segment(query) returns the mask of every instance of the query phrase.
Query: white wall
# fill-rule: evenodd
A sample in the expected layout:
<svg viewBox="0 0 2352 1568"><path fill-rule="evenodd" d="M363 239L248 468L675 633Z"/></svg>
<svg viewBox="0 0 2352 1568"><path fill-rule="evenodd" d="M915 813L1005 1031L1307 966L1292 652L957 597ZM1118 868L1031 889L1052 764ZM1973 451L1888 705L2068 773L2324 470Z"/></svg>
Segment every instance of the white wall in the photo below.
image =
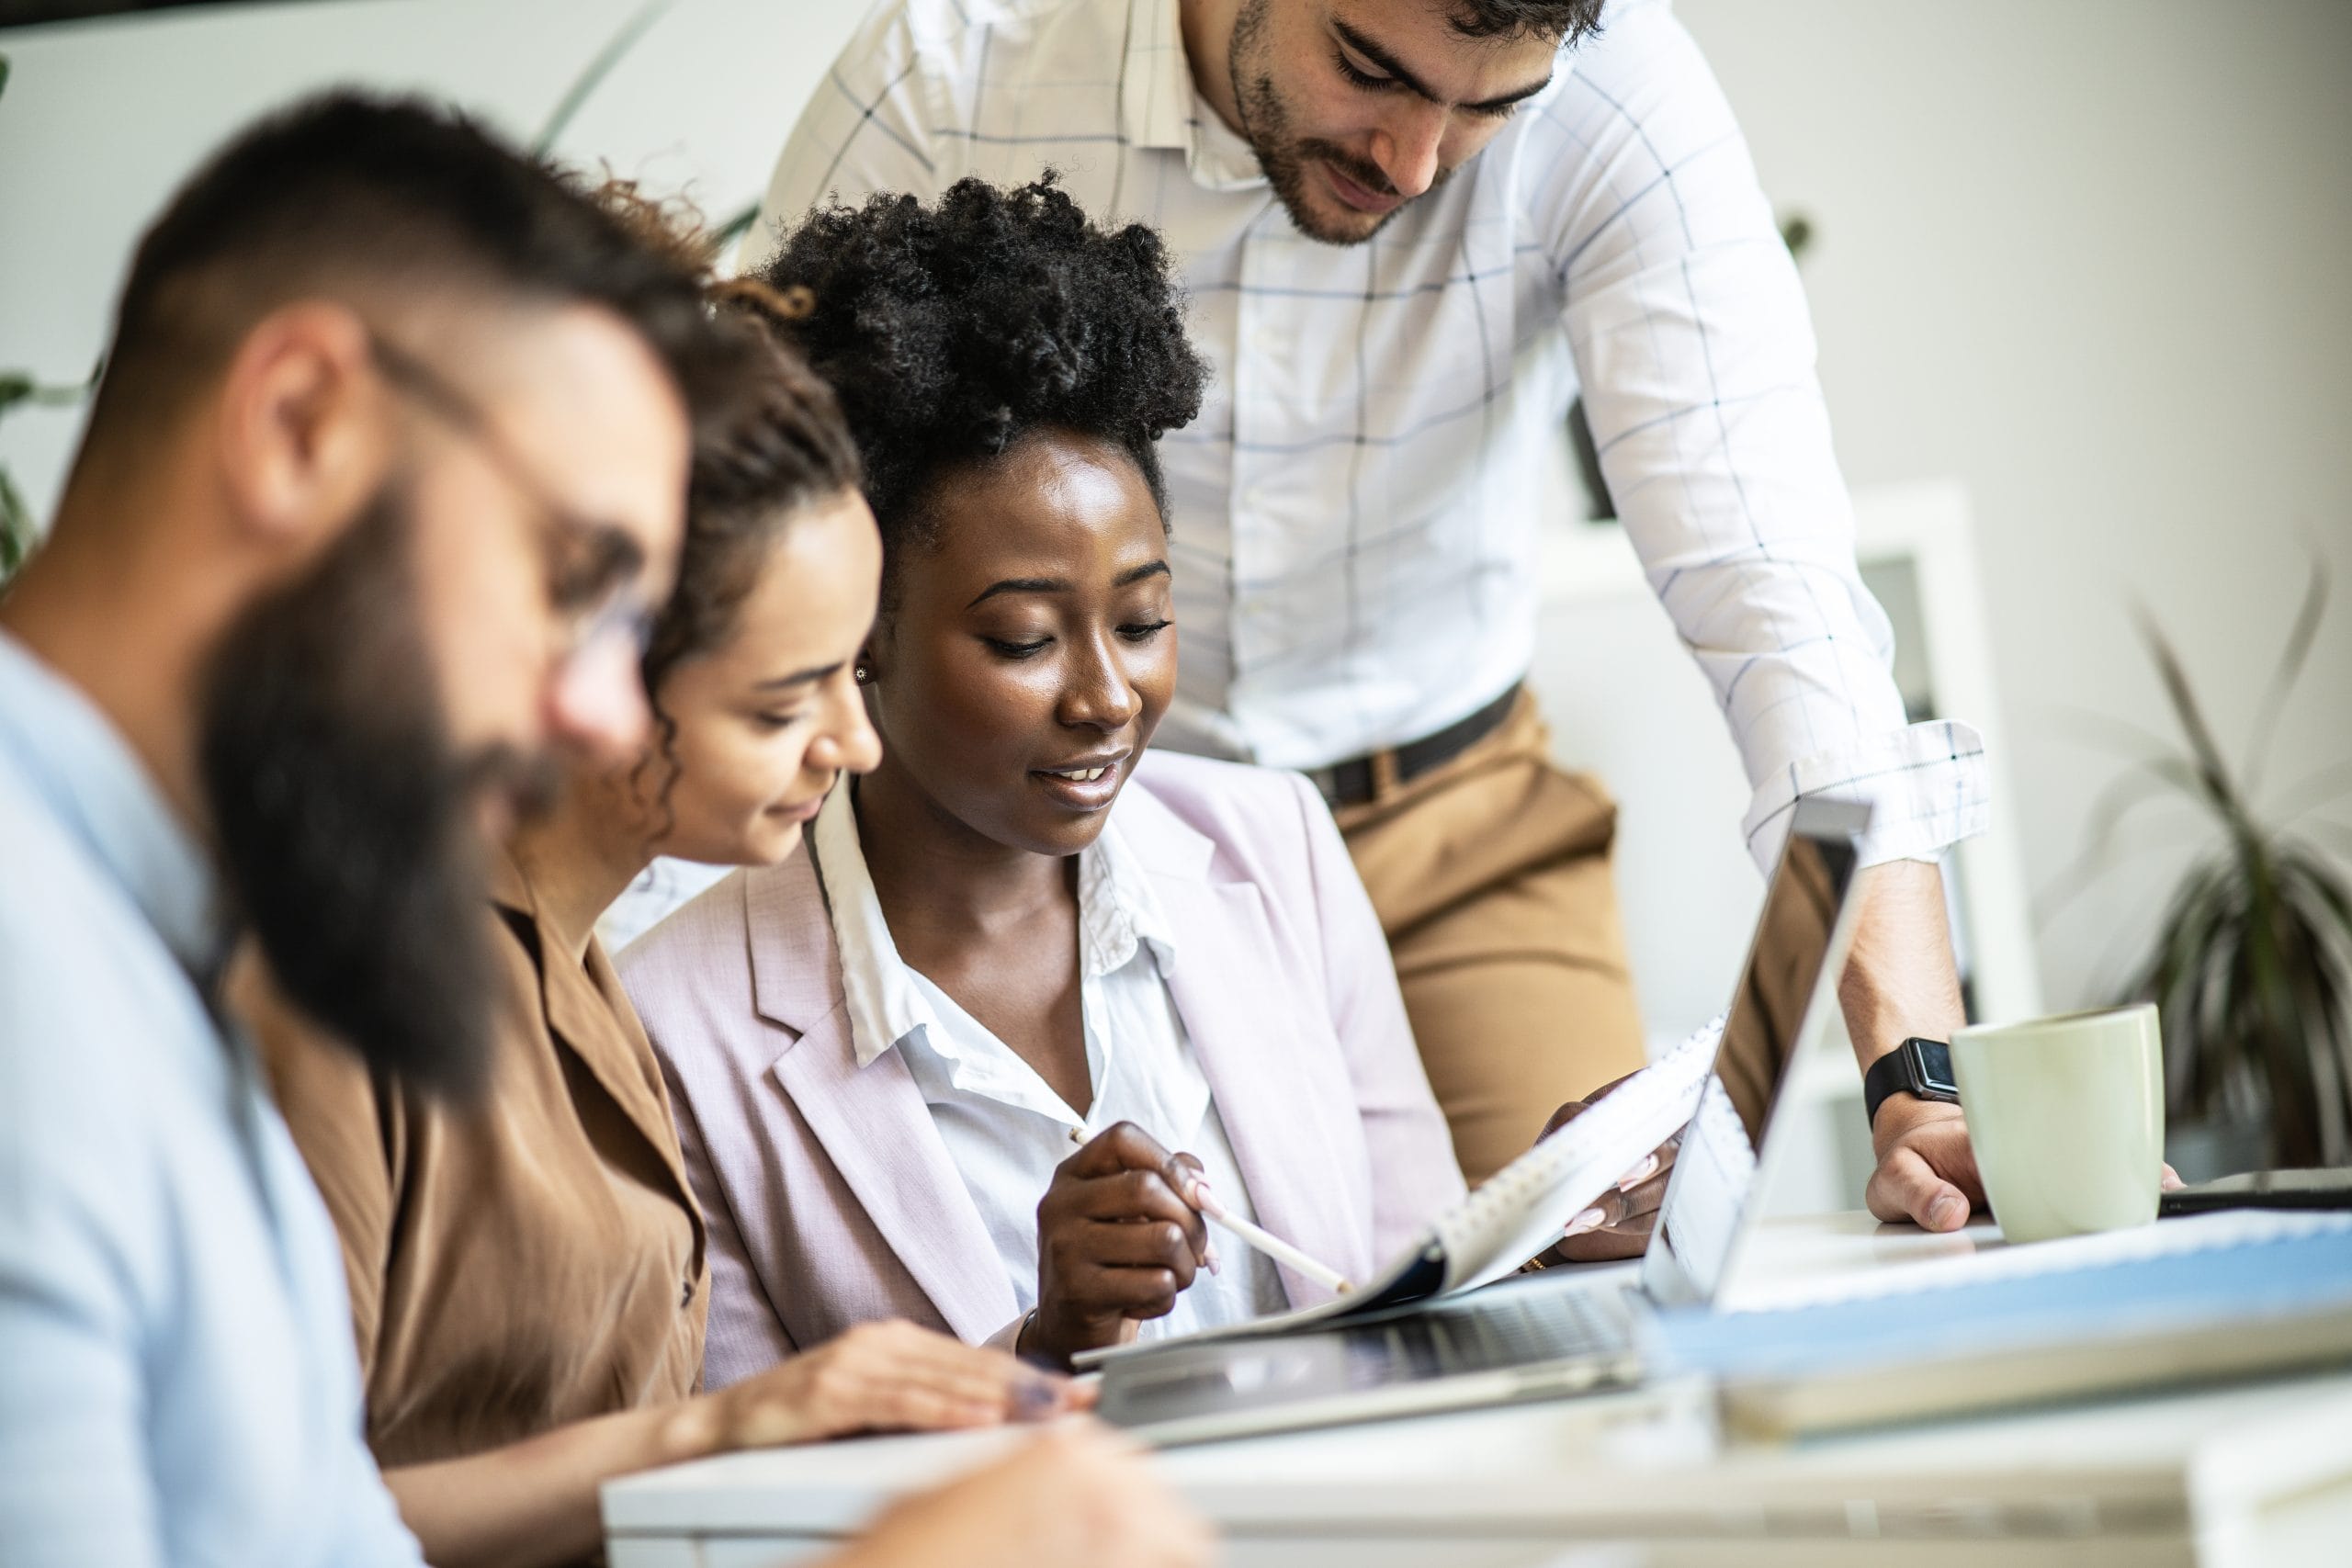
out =
<svg viewBox="0 0 2352 1568"><path fill-rule="evenodd" d="M2121 763L2088 744L2072 710L2087 709L2171 734L2161 692L2130 630L2128 604L2142 598L2174 636L2228 745L2241 743L2316 546L2333 561L2339 602L2281 733L2272 776L2283 783L2352 756L2352 6L2340 0L1683 0L1679 7L1738 108L1775 203L1809 211L1819 234L1805 268L1842 462L1856 486L1954 474L1972 494L2013 751L2010 801L2037 883L2075 852L2093 798ZM2157 810L2133 841L2151 850L2041 932L2041 972L2052 1006L2098 998L2134 953L2191 841L2186 813Z"/></svg>
<svg viewBox="0 0 2352 1568"><path fill-rule="evenodd" d="M1739 108L1775 198L1811 212L1822 236L1807 267L1842 459L1858 486L1957 475L1973 496L2013 745L2011 798L2030 864L2044 875L2074 852L2092 797L2120 764L2082 742L2075 707L2166 728L2160 695L2125 618L2136 593L2173 629L2230 738L2240 738L2304 572L2305 542L2325 549L2352 598L2352 6L2340 0L1684 0L1681 7ZM259 107L337 79L437 89L526 135L634 6L629 0L316 0L0 33L17 72L0 105L0 364L74 378L96 353L120 266L137 230L200 153ZM854 23L858 0L679 0L574 124L562 147L662 186L694 182L713 212L756 194L795 109ZM2041 936L2042 976L2053 1005L2096 997L2147 928L2179 845L2106 884ZM2274 776L2287 780L2352 755L2352 604L2324 637L2279 745ZM0 426L0 451L41 511L51 502L78 421L36 411Z"/></svg>
<svg viewBox="0 0 2352 1568"><path fill-rule="evenodd" d="M103 344L115 290L136 235L201 156L254 114L302 93L344 82L437 93L471 107L516 138L532 136L594 55L642 7L638 0L314 0L305 4L209 6L137 18L0 30L0 48L15 67L0 106L0 369L29 367L52 379L79 380ZM686 188L715 219L758 197L798 107L846 39L863 8L861 0L675 0L571 123L558 150L664 189ZM79 427L78 413L16 412L0 428L0 450L36 511L47 516Z"/></svg>

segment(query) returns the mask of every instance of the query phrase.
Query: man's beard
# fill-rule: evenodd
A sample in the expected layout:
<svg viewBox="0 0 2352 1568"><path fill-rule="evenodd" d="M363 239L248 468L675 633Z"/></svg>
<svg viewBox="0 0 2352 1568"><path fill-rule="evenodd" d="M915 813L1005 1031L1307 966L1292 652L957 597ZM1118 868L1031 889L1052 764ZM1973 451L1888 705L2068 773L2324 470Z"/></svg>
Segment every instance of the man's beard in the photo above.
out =
<svg viewBox="0 0 2352 1568"><path fill-rule="evenodd" d="M1349 180L1376 195L1395 195L1394 182L1375 164L1320 138L1293 138L1288 108L1259 58L1269 0L1246 0L1233 28L1228 54L1228 71L1245 135L1272 190L1298 231L1313 241L1336 245L1351 245L1368 241L1420 197L1414 197L1376 217L1363 213L1369 226L1360 229L1334 226L1308 204L1306 183L1310 164L1320 161L1333 166ZM1454 173L1451 167L1440 167L1424 197L1433 192Z"/></svg>
<svg viewBox="0 0 2352 1568"><path fill-rule="evenodd" d="M504 786L522 806L545 794L545 776L502 749L464 759L454 753L435 686L413 564L414 523L404 485L389 483L305 578L258 601L226 633L209 662L199 739L202 780L229 894L287 998L356 1051L374 1071L462 1100L478 1093L486 1077L501 986L488 935L487 888L475 809L487 788Z"/></svg>

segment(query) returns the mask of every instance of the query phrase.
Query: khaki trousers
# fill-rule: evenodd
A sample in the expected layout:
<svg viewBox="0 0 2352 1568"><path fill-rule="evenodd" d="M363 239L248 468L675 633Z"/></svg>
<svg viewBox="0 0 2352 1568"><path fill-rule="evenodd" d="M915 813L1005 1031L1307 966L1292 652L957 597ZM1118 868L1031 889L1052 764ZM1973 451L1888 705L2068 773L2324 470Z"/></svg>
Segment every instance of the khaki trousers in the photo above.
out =
<svg viewBox="0 0 2352 1568"><path fill-rule="evenodd" d="M1524 692L1502 726L1453 760L1400 786L1381 779L1374 801L1340 808L1335 815L1391 945L1408 1016L1465 1179L1475 1186L1532 1145L1557 1106L1644 1065L1645 1054L1611 877L1615 806L1592 779L1557 768L1549 759L1547 727Z"/></svg>

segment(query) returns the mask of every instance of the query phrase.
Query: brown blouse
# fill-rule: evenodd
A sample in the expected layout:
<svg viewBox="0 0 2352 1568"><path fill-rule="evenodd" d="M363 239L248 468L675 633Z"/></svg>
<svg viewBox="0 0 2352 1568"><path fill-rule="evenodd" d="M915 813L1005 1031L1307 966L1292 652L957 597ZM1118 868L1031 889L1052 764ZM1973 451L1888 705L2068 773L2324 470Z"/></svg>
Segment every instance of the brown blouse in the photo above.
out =
<svg viewBox="0 0 2352 1568"><path fill-rule="evenodd" d="M499 858L491 918L514 1002L499 1032L489 1091L479 1108L460 1112L371 1076L353 1056L266 1000L248 1008L287 1120L341 1235L367 1399L368 1443L386 1467L454 1458L521 1440L574 1420L684 1396L697 1386L707 1302L704 1226L684 1174L667 1096L653 1053L605 952L592 941L583 965L571 962L517 867Z"/></svg>

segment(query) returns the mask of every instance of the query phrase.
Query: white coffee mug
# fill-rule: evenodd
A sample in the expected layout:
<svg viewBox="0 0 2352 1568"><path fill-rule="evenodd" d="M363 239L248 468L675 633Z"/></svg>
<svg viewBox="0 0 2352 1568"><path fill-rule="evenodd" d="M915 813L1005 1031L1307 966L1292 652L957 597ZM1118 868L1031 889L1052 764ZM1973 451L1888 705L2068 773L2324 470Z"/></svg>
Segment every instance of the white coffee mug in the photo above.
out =
<svg viewBox="0 0 2352 1568"><path fill-rule="evenodd" d="M2021 1243L2149 1224L2156 1215L2163 1162L2164 1094L2158 1009L2151 1003L2011 1023L1962 1028L1951 1041L1952 1062L1974 1154L1995 1217L2007 1240Z"/></svg>

